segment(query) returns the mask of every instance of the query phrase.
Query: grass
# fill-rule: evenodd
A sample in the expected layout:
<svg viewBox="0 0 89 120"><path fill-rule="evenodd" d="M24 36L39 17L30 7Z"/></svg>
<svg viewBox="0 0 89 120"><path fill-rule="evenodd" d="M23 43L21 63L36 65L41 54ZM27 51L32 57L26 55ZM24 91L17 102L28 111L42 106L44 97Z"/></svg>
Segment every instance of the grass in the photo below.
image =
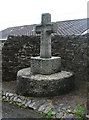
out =
<svg viewBox="0 0 89 120"><path fill-rule="evenodd" d="M50 109L49 108L48 113L46 113L38 111L38 113L46 117L47 118L52 118L52 114L51 116L52 110Z"/></svg>
<svg viewBox="0 0 89 120"><path fill-rule="evenodd" d="M2 97L0 100L1 101L3 101Z"/></svg>
<svg viewBox="0 0 89 120"><path fill-rule="evenodd" d="M73 113L77 116L78 116L78 120L83 120L84 114L84 108L79 104L78 104L75 109L77 111Z"/></svg>

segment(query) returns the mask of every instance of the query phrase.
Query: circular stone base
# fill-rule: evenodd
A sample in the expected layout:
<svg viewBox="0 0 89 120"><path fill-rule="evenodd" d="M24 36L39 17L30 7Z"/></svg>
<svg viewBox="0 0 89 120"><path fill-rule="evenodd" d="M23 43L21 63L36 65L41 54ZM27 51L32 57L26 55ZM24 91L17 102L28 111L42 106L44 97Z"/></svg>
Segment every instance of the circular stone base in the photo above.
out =
<svg viewBox="0 0 89 120"><path fill-rule="evenodd" d="M33 75L31 72L31 69L30 68L26 68L24 69L23 69L19 71L18 70L17 77L17 94L28 96L33 96L37 97L36 96L40 97L47 96L45 97L51 96L55 96L69 92L70 90L74 88L74 76L71 72L63 71L53 74L49 75L45 75L37 74Z"/></svg>

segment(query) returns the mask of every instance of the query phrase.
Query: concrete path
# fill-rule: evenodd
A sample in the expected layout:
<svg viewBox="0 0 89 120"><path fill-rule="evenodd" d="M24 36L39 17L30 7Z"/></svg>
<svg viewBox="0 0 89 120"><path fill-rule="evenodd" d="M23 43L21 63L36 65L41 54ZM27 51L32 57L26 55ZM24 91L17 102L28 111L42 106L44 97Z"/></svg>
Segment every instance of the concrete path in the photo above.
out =
<svg viewBox="0 0 89 120"><path fill-rule="evenodd" d="M19 118L45 118L43 116L37 113L30 109L24 109L19 107L15 105L9 104L5 102L3 102L2 105L2 112L3 110L2 115L4 119L2 120L4 120L6 119L4 118L9 118L7 119L5 120L10 120L9 119L13 117L14 118L18 118L14 120L17 120ZM11 119L11 120L12 120L13 119Z"/></svg>

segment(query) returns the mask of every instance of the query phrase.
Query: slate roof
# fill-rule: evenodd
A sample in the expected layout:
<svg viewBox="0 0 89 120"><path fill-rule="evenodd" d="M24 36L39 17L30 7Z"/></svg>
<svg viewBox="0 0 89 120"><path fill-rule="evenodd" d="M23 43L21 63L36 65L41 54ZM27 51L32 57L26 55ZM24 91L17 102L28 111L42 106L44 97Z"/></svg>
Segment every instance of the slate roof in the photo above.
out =
<svg viewBox="0 0 89 120"><path fill-rule="evenodd" d="M52 35L64 35L62 36L71 35L82 35L88 28L89 30L89 19L85 18L86 19L80 19L72 20L64 21L60 21L56 22L57 24L57 32ZM20 35L19 36L25 35L29 36L34 35L32 36L37 35L35 32L35 28L36 24L33 25L27 25L23 26L11 27L1 31L2 33L2 38L6 38L10 35L16 36ZM88 22L88 26L87 24Z"/></svg>

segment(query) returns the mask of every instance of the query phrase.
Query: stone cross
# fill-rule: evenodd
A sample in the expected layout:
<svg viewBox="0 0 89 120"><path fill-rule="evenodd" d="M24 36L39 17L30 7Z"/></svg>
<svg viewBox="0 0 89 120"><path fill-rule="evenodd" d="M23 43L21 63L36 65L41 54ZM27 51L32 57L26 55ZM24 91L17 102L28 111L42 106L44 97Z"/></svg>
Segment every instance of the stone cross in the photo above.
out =
<svg viewBox="0 0 89 120"><path fill-rule="evenodd" d="M52 33L56 32L57 28L57 27L56 23L51 22L51 14L47 13L43 14L42 13L42 17L41 24L40 24L36 26L36 30L35 30L37 34L41 34L40 50L40 57L43 58L51 58L51 33Z"/></svg>

